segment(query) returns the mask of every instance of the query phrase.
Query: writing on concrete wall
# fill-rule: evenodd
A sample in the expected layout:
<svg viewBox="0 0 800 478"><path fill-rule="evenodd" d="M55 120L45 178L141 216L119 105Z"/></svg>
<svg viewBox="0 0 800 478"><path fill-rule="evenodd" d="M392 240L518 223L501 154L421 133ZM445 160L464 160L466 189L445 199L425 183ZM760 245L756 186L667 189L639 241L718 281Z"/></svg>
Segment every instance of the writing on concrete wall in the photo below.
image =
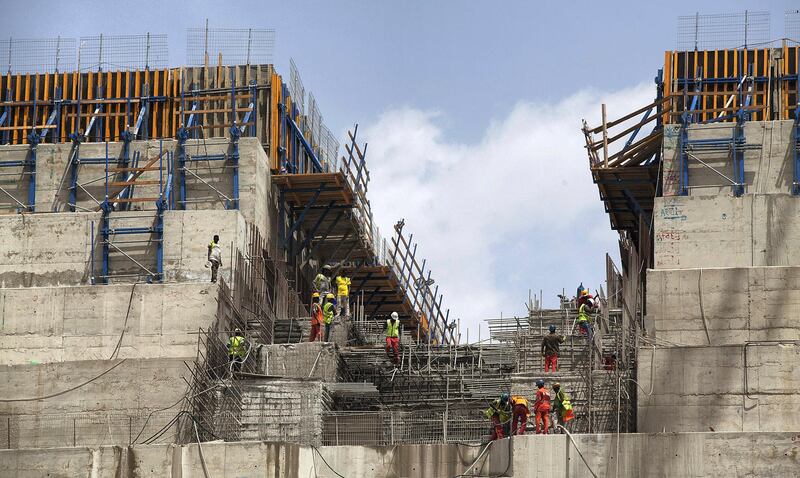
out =
<svg viewBox="0 0 800 478"><path fill-rule="evenodd" d="M666 205L661 208L660 213L661 218L668 220L674 220L685 221L687 218L687 216L683 214L680 208L676 205L672 204L673 205Z"/></svg>
<svg viewBox="0 0 800 478"><path fill-rule="evenodd" d="M681 235L682 231L676 230L661 230L655 235L655 240L659 242L672 241L680 241L682 236Z"/></svg>

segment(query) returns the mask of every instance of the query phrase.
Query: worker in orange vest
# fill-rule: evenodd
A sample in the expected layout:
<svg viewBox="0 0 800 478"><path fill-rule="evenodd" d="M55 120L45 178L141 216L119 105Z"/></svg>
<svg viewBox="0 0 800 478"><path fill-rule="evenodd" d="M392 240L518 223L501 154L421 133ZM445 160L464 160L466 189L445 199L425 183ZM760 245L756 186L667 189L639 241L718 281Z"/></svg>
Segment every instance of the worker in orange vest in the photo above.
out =
<svg viewBox="0 0 800 478"><path fill-rule="evenodd" d="M528 417L530 416L530 412L527 399L523 396L517 395L511 396L512 414L511 434L524 435L527 425Z"/></svg>
<svg viewBox="0 0 800 478"><path fill-rule="evenodd" d="M312 296L311 315L311 327L310 331L309 342L313 342L322 339L321 328L323 321L323 315L322 308L320 304L320 295L318 292L314 292Z"/></svg>
<svg viewBox="0 0 800 478"><path fill-rule="evenodd" d="M534 405L535 423L536 434L547 434L549 426L549 415L551 411L551 398L549 392L545 387L544 380L536 380L536 385L538 389ZM540 427L543 423L543 428Z"/></svg>

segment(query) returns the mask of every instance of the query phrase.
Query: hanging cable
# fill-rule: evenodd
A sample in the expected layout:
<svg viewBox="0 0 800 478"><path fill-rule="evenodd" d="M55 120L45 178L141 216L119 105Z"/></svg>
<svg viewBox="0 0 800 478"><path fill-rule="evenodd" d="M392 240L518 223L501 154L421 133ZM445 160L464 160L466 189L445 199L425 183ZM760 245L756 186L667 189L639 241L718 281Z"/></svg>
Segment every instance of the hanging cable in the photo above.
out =
<svg viewBox="0 0 800 478"><path fill-rule="evenodd" d="M123 359L98 375L80 384L65 390L51 394L38 397L22 398L8 399L0 398L0 403L21 402L37 401L57 397L78 389L95 381L107 374L126 361L128 359Z"/></svg>

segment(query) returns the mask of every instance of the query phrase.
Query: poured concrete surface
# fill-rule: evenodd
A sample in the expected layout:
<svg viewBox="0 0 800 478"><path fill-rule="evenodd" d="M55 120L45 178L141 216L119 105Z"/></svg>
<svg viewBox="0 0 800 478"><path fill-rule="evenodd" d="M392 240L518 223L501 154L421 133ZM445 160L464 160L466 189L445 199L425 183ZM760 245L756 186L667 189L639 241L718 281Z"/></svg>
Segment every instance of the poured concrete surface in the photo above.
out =
<svg viewBox="0 0 800 478"><path fill-rule="evenodd" d="M188 478L210 476L216 478L304 478L308 477L331 478L339 476L350 478L405 478L454 477L469 471L468 476L489 476L523 478L548 478L552 477L589 478L592 472L601 478L622 477L704 477L795 476L800 468L800 432L768 433L712 433L575 435L573 445L565 435L527 436L496 441L477 462L484 446L448 445L404 445L377 447L342 446L317 448L281 443L249 442L211 442L202 444L202 460L199 445L158 445L125 447L65 448L42 450L0 450L0 475L26 478L43 476L136 478L153 477Z"/></svg>
<svg viewBox="0 0 800 478"><path fill-rule="evenodd" d="M120 342L117 358L146 358L193 357L197 350L197 332L200 327L206 329L214 322L217 308L217 284L204 283L151 284L5 289L0 289L0 364L6 365L108 359Z"/></svg>
<svg viewBox="0 0 800 478"><path fill-rule="evenodd" d="M771 431L800 430L800 393L800 342L782 344L747 344L723 346L640 348L637 380L641 388L638 395L638 431L648 433L664 430L668 432L739 431Z"/></svg>
<svg viewBox="0 0 800 478"><path fill-rule="evenodd" d="M647 315L650 325L647 330L658 338L675 344L686 345L714 345L739 344L750 341L800 340L800 267L747 267L733 268L648 270L647 276Z"/></svg>
<svg viewBox="0 0 800 478"><path fill-rule="evenodd" d="M655 269L688 268L768 266L800 266L800 209L800 200L787 192L783 194L747 195L742 197L718 196L656 198L654 212L655 233L654 237Z"/></svg>

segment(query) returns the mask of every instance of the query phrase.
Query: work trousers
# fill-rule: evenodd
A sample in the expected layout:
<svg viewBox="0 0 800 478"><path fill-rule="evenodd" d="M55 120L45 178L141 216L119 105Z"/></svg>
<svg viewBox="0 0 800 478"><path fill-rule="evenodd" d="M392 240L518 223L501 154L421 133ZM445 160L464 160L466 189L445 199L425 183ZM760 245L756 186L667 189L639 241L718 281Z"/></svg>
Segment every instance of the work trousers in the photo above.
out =
<svg viewBox="0 0 800 478"><path fill-rule="evenodd" d="M525 405L519 404L514 406L513 411L511 427L511 433L518 435L524 435L526 430L529 411Z"/></svg>
<svg viewBox="0 0 800 478"><path fill-rule="evenodd" d="M316 341L321 340L321 326L320 324L316 322L312 322L310 331L309 342L313 342Z"/></svg>
<svg viewBox="0 0 800 478"><path fill-rule="evenodd" d="M491 417L492 427L491 440L501 439L504 438L503 425L500 420L499 414L496 414Z"/></svg>
<svg viewBox="0 0 800 478"><path fill-rule="evenodd" d="M536 410L535 415L535 424L536 434L548 434L550 409L549 407L547 408L540 408ZM540 427L543 425L543 428Z"/></svg>
<svg viewBox="0 0 800 478"><path fill-rule="evenodd" d="M349 296L345 295L337 295L336 315L341 317L342 311L344 314L348 319L350 316L350 311Z"/></svg>
<svg viewBox="0 0 800 478"><path fill-rule="evenodd" d="M399 337L386 337L386 345L385 349L388 356L391 352L393 355L393 359L395 364L399 364L400 360L399 351Z"/></svg>
<svg viewBox="0 0 800 478"><path fill-rule="evenodd" d="M209 262L211 263L211 282L214 283L217 281L218 270L220 266L220 262L215 259L211 258Z"/></svg>
<svg viewBox="0 0 800 478"><path fill-rule="evenodd" d="M544 372L548 372L551 368L553 373L557 371L558 355L545 355L544 366Z"/></svg>
<svg viewBox="0 0 800 478"><path fill-rule="evenodd" d="M331 324L325 324L324 329L324 340L325 342L329 342L330 336L331 331L333 327L333 323L329 323Z"/></svg>
<svg viewBox="0 0 800 478"><path fill-rule="evenodd" d="M585 334L586 334L588 339L590 343L593 341L593 329L591 325L588 321L582 321L577 323L581 331Z"/></svg>

